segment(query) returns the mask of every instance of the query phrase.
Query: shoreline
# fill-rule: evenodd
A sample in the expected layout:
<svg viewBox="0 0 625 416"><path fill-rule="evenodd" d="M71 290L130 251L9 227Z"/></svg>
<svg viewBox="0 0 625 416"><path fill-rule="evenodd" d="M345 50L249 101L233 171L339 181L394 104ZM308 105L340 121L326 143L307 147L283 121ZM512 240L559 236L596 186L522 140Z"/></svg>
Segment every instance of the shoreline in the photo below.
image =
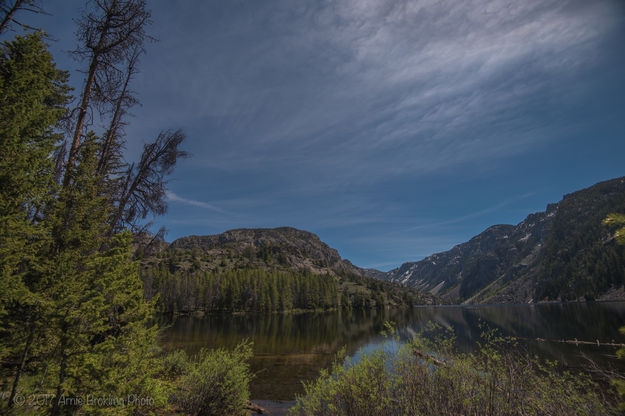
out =
<svg viewBox="0 0 625 416"><path fill-rule="evenodd" d="M249 415L265 414L275 416L287 416L289 409L295 405L295 400L291 401L267 400L254 400L252 399L248 408L249 412Z"/></svg>

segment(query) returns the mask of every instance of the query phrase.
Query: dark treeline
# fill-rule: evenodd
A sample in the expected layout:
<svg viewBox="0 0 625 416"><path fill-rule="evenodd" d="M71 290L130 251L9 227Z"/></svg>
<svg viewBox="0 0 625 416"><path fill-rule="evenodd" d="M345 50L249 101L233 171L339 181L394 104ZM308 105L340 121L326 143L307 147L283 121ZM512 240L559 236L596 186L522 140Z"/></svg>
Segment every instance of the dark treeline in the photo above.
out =
<svg viewBox="0 0 625 416"><path fill-rule="evenodd" d="M192 274L184 272L171 273L164 268L154 268L148 273L144 273L144 282L147 298L159 294L158 306L165 312L214 311L285 311L295 309L330 309L341 305L341 294L338 290L337 278L327 275L313 275L309 272L293 273L258 269L254 270L233 270L216 274L208 272Z"/></svg>
<svg viewBox="0 0 625 416"><path fill-rule="evenodd" d="M198 250L176 249L167 249L150 256L144 263L140 273L143 281L145 297L149 299L157 299L156 305L158 310L169 313L183 313L197 311L236 311L267 312L301 310L325 310L341 308L369 309L374 308L406 306L425 302L420 292L390 283L344 271L333 273L314 273L305 269L262 267L262 263L252 266L237 263L237 256L227 256L217 259ZM205 269L208 262L224 265L213 269ZM260 259L264 251L259 249ZM137 255L146 256L140 250Z"/></svg>
<svg viewBox="0 0 625 416"><path fill-rule="evenodd" d="M157 308L163 312L224 311L243 311L266 312L300 310L326 310L340 308L377 308L389 306L405 306L419 302L417 294L395 287L395 291L387 289L384 283L353 275L339 278L326 274L314 274L309 271L289 271L254 269L229 270L217 273L209 272L169 271L164 262L141 271L146 298L152 299L158 296Z"/></svg>

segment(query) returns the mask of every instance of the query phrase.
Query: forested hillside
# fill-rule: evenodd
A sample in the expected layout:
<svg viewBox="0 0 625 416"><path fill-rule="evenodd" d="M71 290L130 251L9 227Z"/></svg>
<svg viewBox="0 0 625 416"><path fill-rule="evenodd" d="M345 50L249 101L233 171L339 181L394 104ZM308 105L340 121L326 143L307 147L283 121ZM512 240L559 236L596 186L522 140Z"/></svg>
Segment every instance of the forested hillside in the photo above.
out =
<svg viewBox="0 0 625 416"><path fill-rule="evenodd" d="M428 291L452 302L481 303L533 302L545 300L625 299L625 249L614 242L610 227L602 223L608 214L615 212L625 212L625 178L616 178L567 195L558 204L549 204L546 211L530 215L518 225L497 225L489 228L469 241L454 247L446 252L434 254L418 262L404 264L386 275L389 280Z"/></svg>
<svg viewBox="0 0 625 416"><path fill-rule="evenodd" d="M361 270L339 256L337 251L328 246L312 233L285 227L273 229L256 229L234 230L213 236L182 238L149 254L140 251L136 254L143 258L141 271L146 298L151 299L158 295L158 308L164 312L221 311L263 311L324 310L340 308L370 308L406 306L433 302L433 297L422 295L419 291L365 276Z"/></svg>
<svg viewBox="0 0 625 416"><path fill-rule="evenodd" d="M625 213L625 177L600 183L581 191L565 196L558 206L551 230L546 240L539 273L537 278L536 299L595 299L612 289L621 289L625 283L625 247L616 243L612 235L613 227L606 226L601 223L610 213Z"/></svg>

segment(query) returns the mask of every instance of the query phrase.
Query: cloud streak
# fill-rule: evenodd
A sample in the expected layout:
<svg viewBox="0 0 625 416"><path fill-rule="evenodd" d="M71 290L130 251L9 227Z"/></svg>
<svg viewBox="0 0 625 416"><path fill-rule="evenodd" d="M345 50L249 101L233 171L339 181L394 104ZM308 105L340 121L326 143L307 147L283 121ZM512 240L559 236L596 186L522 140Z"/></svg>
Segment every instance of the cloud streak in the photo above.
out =
<svg viewBox="0 0 625 416"><path fill-rule="evenodd" d="M146 56L144 64L154 76L138 78L138 90L146 91L138 116L149 126L174 120L189 133L187 145L193 155L177 173L176 189L167 198L194 214L171 220L195 232L192 218L203 218L205 210L219 215L201 222L221 227L295 225L365 248L368 238L379 253L430 253L451 241L459 242L470 236L457 231L451 238L436 239L454 228L474 231L502 211L511 211L510 203L499 202L512 194L528 192L528 188L492 193L479 179L497 174L510 163L568 143L573 136L601 124L596 117L587 117L586 102L601 102L594 91L614 52L605 42L620 38L624 20L617 1L557 0L340 0L273 0L265 2L177 2L175 7L155 7L156 35L161 41ZM527 175L540 183L532 159L511 176ZM453 193L463 191L461 181L475 187L466 206ZM434 210L435 198L444 198L451 203ZM180 196L211 195L210 202ZM540 199L526 205L539 208L549 201ZM242 195L250 199L240 203L232 200ZM448 184L448 194L437 191ZM557 175L556 168L543 171ZM372 265L385 262L367 259Z"/></svg>
<svg viewBox="0 0 625 416"><path fill-rule="evenodd" d="M553 88L553 96L564 95L572 88L563 75L589 69L600 56L595 44L617 24L609 3L553 0L520 2L511 0L421 1L350 0L338 2L275 2L268 5L225 11L230 25L217 21L205 32L175 39L173 60L192 61L185 69L173 65L163 86L187 93L182 107L195 120L215 120L215 129L226 141L199 149L198 159L211 166L226 169L278 166L291 170L296 165L302 177L318 175L316 183L332 181L338 184L378 181L400 175L416 175L521 152L555 135L552 128L528 129L539 116L529 113L525 103L537 94ZM210 20L210 8L198 12L197 5L181 6L181 20L192 12ZM207 45L187 44L195 36ZM204 49L213 51L209 57L201 54ZM553 109L541 102L544 112Z"/></svg>
<svg viewBox="0 0 625 416"><path fill-rule="evenodd" d="M218 213L223 214L229 214L228 212L212 204L205 202L192 199L185 198L180 196L173 192L168 190L166 193L166 197L168 201L182 204L194 207L197 207L208 210Z"/></svg>

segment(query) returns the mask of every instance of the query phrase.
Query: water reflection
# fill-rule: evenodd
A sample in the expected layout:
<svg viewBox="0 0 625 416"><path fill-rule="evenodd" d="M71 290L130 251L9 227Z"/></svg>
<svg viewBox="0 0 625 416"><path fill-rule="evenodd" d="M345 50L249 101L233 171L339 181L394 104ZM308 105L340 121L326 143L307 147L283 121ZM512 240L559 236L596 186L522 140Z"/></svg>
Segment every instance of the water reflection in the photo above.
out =
<svg viewBox="0 0 625 416"><path fill-rule="evenodd" d="M453 307L426 307L403 311L358 311L291 315L287 314L233 316L227 315L212 315L204 317L179 317L162 333L161 342L166 349L184 348L190 355L205 347L219 347L232 348L243 339L248 338L254 341L254 357L250 365L257 376L252 385L252 397L258 399L289 400L302 391L301 381L315 379L320 369L329 367L337 351L344 346L349 354L353 354L361 347L372 348L385 341L380 335L386 321L395 321L401 339L411 338L431 321L454 330L459 350L470 351L480 339L481 325L499 329L503 334L523 338L523 348L549 359L556 359L568 366L579 367L586 361L580 357L582 353L605 366L616 365L614 347L590 345L577 345L535 341L539 338L550 340L567 339L625 343L625 337L617 331L619 327L625 325L625 302L609 303L520 305Z"/></svg>

